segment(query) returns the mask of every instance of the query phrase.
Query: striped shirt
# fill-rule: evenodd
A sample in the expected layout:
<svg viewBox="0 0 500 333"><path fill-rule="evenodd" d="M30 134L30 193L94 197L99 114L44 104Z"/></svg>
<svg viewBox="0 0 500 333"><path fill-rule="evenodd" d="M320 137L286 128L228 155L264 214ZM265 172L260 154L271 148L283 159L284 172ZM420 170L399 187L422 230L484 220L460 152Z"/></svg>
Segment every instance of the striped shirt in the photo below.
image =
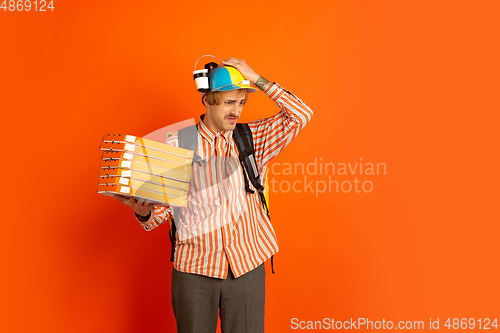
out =
<svg viewBox="0 0 500 333"><path fill-rule="evenodd" d="M278 251L277 238L257 192L250 182L254 194L245 192L243 173L238 156L238 151L232 136L232 131L216 132L206 126L201 117L198 128L198 154L206 162L201 166L195 162L193 166L187 200L187 207L180 210L180 221L176 221L176 245L174 257L174 268L178 271L225 279L228 274L228 264L236 278L259 266ZM266 174L266 169L272 159L278 155L298 134L310 120L313 113L311 109L291 93L275 83L265 92L282 110L277 114L271 117L254 121L248 123L252 133L255 151L255 158L261 175ZM172 207L156 206L148 221L138 222L147 230L151 230L173 218ZM167 139L166 143L175 146L179 145L175 134Z"/></svg>

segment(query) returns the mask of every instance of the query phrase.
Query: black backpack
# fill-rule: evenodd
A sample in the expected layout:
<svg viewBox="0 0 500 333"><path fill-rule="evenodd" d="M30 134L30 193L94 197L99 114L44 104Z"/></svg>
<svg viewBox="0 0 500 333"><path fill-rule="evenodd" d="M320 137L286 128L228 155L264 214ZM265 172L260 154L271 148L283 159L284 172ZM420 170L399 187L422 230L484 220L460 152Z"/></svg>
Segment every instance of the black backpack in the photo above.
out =
<svg viewBox="0 0 500 333"><path fill-rule="evenodd" d="M242 123L238 123L233 131L233 138L236 144L238 150L240 163L242 166L246 192L254 194L254 192L249 185L249 180L259 194L262 205L266 210L266 214L270 217L269 211L264 193L264 188L262 184L254 154L255 154L252 134L248 124ZM197 163L202 165L206 162L197 154L198 138L198 125L192 125L178 131L178 147L195 151L192 164ZM175 241L176 227L173 221L169 232L169 236L171 243L171 256L170 261L174 262ZM174 221L178 220L180 213L180 207L174 207ZM273 268L273 257L271 257L271 264ZM274 269L271 270L274 274Z"/></svg>

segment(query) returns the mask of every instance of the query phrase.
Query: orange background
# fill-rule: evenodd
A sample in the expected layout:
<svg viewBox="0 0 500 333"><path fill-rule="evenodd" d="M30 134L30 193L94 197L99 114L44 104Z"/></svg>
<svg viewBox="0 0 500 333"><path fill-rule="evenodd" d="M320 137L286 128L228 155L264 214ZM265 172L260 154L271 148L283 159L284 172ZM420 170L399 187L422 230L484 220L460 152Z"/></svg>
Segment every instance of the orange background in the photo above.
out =
<svg viewBox="0 0 500 333"><path fill-rule="evenodd" d="M321 158L324 163L386 163L387 175L357 177L374 182L372 193L271 193L271 209L281 251L275 256L275 276L267 269L266 332L291 332L291 319L308 320L367 318L371 320L418 320L441 319L441 330L447 318L493 318L500 317L498 195L499 30L497 1L261 1L170 4L166 1L54 1L54 12L0 12L1 46L0 103L4 141L2 159L3 205L1 309L0 332L174 332L175 324L170 304L170 252L166 226L148 233L139 228L131 210L118 201L95 193L100 158L99 143L104 133L122 133L142 136L159 128L204 113L191 74L196 59L203 54L247 59L258 73L292 91L315 111L314 119L274 163L310 163ZM241 121L248 121L274 114L278 109L262 93L252 94ZM300 175L270 175L278 182L304 180ZM339 180L352 180L354 176L332 176ZM328 180L324 174L309 179Z"/></svg>

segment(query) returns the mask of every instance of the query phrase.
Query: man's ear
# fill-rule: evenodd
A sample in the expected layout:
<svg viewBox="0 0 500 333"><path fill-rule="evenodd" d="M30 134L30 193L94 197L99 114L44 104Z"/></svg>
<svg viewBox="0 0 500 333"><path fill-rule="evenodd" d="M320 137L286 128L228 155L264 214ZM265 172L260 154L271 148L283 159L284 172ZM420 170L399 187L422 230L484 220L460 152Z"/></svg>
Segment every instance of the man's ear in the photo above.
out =
<svg viewBox="0 0 500 333"><path fill-rule="evenodd" d="M207 103L206 98L206 94L204 94L202 98L202 102L205 107L208 108L211 106Z"/></svg>

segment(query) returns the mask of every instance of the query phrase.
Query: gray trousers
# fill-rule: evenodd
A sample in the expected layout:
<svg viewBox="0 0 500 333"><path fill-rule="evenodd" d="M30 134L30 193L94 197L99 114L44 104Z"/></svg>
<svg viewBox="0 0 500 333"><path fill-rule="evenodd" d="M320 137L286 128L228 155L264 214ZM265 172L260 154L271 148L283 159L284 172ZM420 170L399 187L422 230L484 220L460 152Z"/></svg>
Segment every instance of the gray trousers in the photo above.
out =
<svg viewBox="0 0 500 333"><path fill-rule="evenodd" d="M262 263L260 266L236 279L229 268L227 279L220 279L182 272L172 269L172 304L177 324L177 333L215 333L220 309L221 329L222 333L264 333L265 291L265 267Z"/></svg>

